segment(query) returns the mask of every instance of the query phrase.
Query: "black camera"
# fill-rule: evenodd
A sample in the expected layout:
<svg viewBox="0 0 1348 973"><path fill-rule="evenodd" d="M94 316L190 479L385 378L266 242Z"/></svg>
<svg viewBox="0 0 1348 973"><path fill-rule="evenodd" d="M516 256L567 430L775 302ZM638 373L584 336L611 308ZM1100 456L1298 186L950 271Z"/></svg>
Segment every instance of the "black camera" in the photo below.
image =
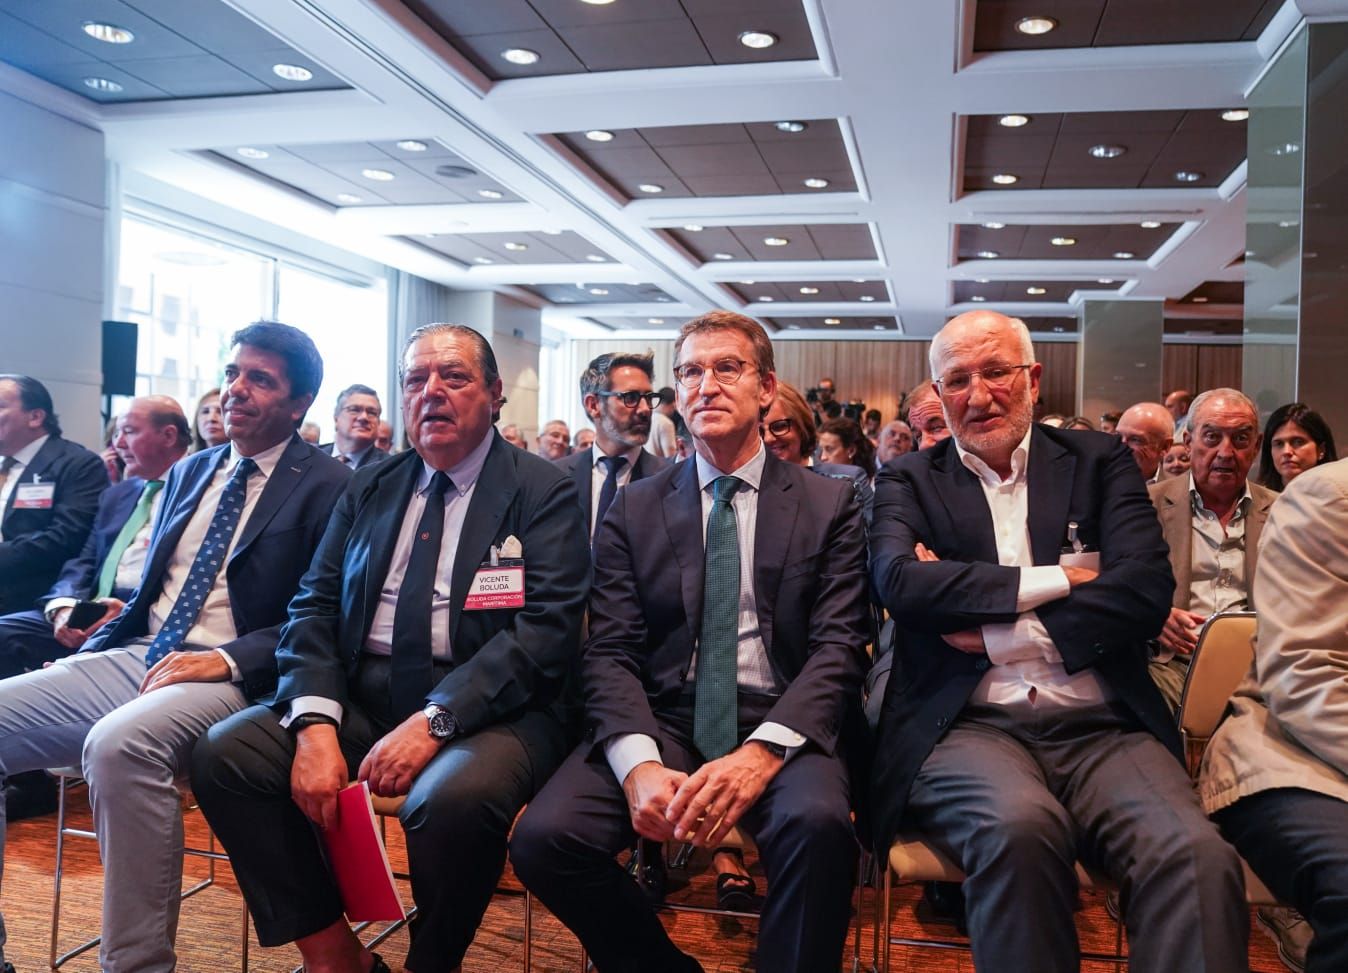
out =
<svg viewBox="0 0 1348 973"><path fill-rule="evenodd" d="M814 405L818 403L820 389L817 387L813 387L806 390L805 399L809 404Z"/></svg>
<svg viewBox="0 0 1348 973"><path fill-rule="evenodd" d="M866 411L866 407L863 401L854 400L844 405L842 409L842 413L846 418L851 419L861 424Z"/></svg>

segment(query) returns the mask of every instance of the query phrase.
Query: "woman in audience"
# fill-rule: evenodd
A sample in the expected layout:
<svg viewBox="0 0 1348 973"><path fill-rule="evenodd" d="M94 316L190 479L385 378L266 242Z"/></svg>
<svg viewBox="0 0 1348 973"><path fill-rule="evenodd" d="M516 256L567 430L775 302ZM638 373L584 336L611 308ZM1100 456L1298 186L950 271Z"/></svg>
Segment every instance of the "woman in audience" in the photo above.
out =
<svg viewBox="0 0 1348 973"><path fill-rule="evenodd" d="M873 476L875 469L875 448L856 421L847 417L827 420L819 429L818 440L821 462L826 464L854 466L866 471L869 476Z"/></svg>
<svg viewBox="0 0 1348 973"><path fill-rule="evenodd" d="M203 395L197 404L193 426L193 441L192 452L197 452L223 443L227 441L222 414L219 388L212 388Z"/></svg>
<svg viewBox="0 0 1348 973"><path fill-rule="evenodd" d="M1337 456L1331 430L1323 418L1303 403L1291 403L1274 410L1265 427L1259 463L1257 483L1279 493L1299 474L1320 464L1336 460Z"/></svg>
<svg viewBox="0 0 1348 973"><path fill-rule="evenodd" d="M1182 443L1173 443L1162 459L1162 466L1165 476L1172 477L1183 475L1188 473L1191 463L1191 458L1188 446Z"/></svg>
<svg viewBox="0 0 1348 973"><path fill-rule="evenodd" d="M857 500L861 504L865 521L869 526L873 502L873 491L870 484L871 474L860 466L825 462L813 463L812 456L818 440L811 409L799 391L788 383L779 380L777 396L763 421L762 432L767 449L784 462L807 467L820 474L851 480ZM831 423L838 420L829 420L822 429L827 429ZM860 431L856 423L849 420L840 420L849 422Z"/></svg>

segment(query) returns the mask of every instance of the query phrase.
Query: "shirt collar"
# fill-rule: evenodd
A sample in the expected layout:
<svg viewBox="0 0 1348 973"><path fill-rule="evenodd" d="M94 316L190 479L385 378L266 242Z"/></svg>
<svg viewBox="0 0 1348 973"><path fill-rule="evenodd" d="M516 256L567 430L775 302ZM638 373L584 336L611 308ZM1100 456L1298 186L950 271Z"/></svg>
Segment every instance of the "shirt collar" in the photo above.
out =
<svg viewBox="0 0 1348 973"><path fill-rule="evenodd" d="M255 454L251 458L257 466L264 481L269 478L292 439L286 438L274 446ZM232 473L239 461L243 458L235 445L231 444L225 468L227 473Z"/></svg>
<svg viewBox="0 0 1348 973"><path fill-rule="evenodd" d="M27 467L50 437L50 435L43 435L17 451L12 457L17 465L21 465Z"/></svg>
<svg viewBox="0 0 1348 973"><path fill-rule="evenodd" d="M700 490L704 490L715 480L724 475L734 475L755 491L759 490L766 459L766 451L760 439L758 450L753 457L736 470L726 474L719 470L703 457L701 453L695 453L695 458Z"/></svg>
<svg viewBox="0 0 1348 973"><path fill-rule="evenodd" d="M359 462L374 446L373 442L363 449L344 454L335 442L334 442L331 453L333 457L339 460L345 454L351 460L353 466L358 464Z"/></svg>
<svg viewBox="0 0 1348 973"><path fill-rule="evenodd" d="M1012 473L1009 480L1004 480L978 456L965 450L956 438L952 437L959 457L964 466L984 482L995 486L1008 482L1017 483L1025 478L1028 465L1028 452L1033 429L1033 423L1019 444L1013 451L1011 458Z"/></svg>
<svg viewBox="0 0 1348 973"><path fill-rule="evenodd" d="M458 496L463 497L473 486L480 475L496 434L493 430L458 464L444 471L451 481ZM422 495L427 491L436 470L423 460L422 469L417 486L417 492Z"/></svg>
<svg viewBox="0 0 1348 973"><path fill-rule="evenodd" d="M637 446L614 455L627 458L629 469L634 469L643 447ZM598 468L601 465L599 461L607 455L601 451L596 443L592 448L592 457L591 459L592 467Z"/></svg>
<svg viewBox="0 0 1348 973"><path fill-rule="evenodd" d="M1206 507L1201 495L1197 488L1192 472L1189 473L1189 493L1191 501L1191 507L1194 513L1211 512ZM1233 520L1241 518L1245 515L1252 500L1252 496L1247 478L1241 497L1237 500L1232 518Z"/></svg>

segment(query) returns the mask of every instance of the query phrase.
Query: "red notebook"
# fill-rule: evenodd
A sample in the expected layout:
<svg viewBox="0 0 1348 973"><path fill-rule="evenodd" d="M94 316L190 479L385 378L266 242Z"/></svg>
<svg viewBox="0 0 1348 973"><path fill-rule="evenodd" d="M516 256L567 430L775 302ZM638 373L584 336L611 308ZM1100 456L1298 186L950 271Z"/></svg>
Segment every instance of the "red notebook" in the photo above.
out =
<svg viewBox="0 0 1348 973"><path fill-rule="evenodd" d="M344 788L338 795L339 826L322 832L329 863L337 883L347 918L351 922L397 920L407 917L379 831L366 782L361 781Z"/></svg>

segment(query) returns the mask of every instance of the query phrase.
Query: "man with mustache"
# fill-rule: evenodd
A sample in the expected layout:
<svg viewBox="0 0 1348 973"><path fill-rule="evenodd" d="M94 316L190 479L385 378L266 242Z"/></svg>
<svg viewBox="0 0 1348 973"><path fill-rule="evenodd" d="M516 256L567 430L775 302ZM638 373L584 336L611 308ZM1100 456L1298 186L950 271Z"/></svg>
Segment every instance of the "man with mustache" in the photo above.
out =
<svg viewBox="0 0 1348 973"><path fill-rule="evenodd" d="M388 451L376 445L380 431L381 404L374 389L362 384L353 384L339 393L334 411L335 437L334 442L319 446L354 471L389 458Z"/></svg>
<svg viewBox="0 0 1348 973"><path fill-rule="evenodd" d="M582 514L592 539L620 488L652 474L668 465L667 461L644 450L651 428L652 409L659 400L659 393L652 391L653 355L607 353L590 362L579 380L582 406L594 425L595 440L592 446L557 461L557 465L573 475Z"/></svg>
<svg viewBox="0 0 1348 973"><path fill-rule="evenodd" d="M1183 438L1191 453L1191 474L1160 481L1149 488L1166 540L1176 585L1169 615L1157 638L1159 649L1150 671L1171 709L1177 709L1200 628L1209 616L1220 611L1253 610L1252 592L1260 534L1277 494L1247 479L1259 451L1261 440L1256 405L1236 389L1220 388L1202 393L1192 401Z"/></svg>
<svg viewBox="0 0 1348 973"><path fill-rule="evenodd" d="M939 397L934 393L930 382L924 382L912 391L906 399L907 413L907 421L919 450L929 449L949 438L950 434Z"/></svg>

